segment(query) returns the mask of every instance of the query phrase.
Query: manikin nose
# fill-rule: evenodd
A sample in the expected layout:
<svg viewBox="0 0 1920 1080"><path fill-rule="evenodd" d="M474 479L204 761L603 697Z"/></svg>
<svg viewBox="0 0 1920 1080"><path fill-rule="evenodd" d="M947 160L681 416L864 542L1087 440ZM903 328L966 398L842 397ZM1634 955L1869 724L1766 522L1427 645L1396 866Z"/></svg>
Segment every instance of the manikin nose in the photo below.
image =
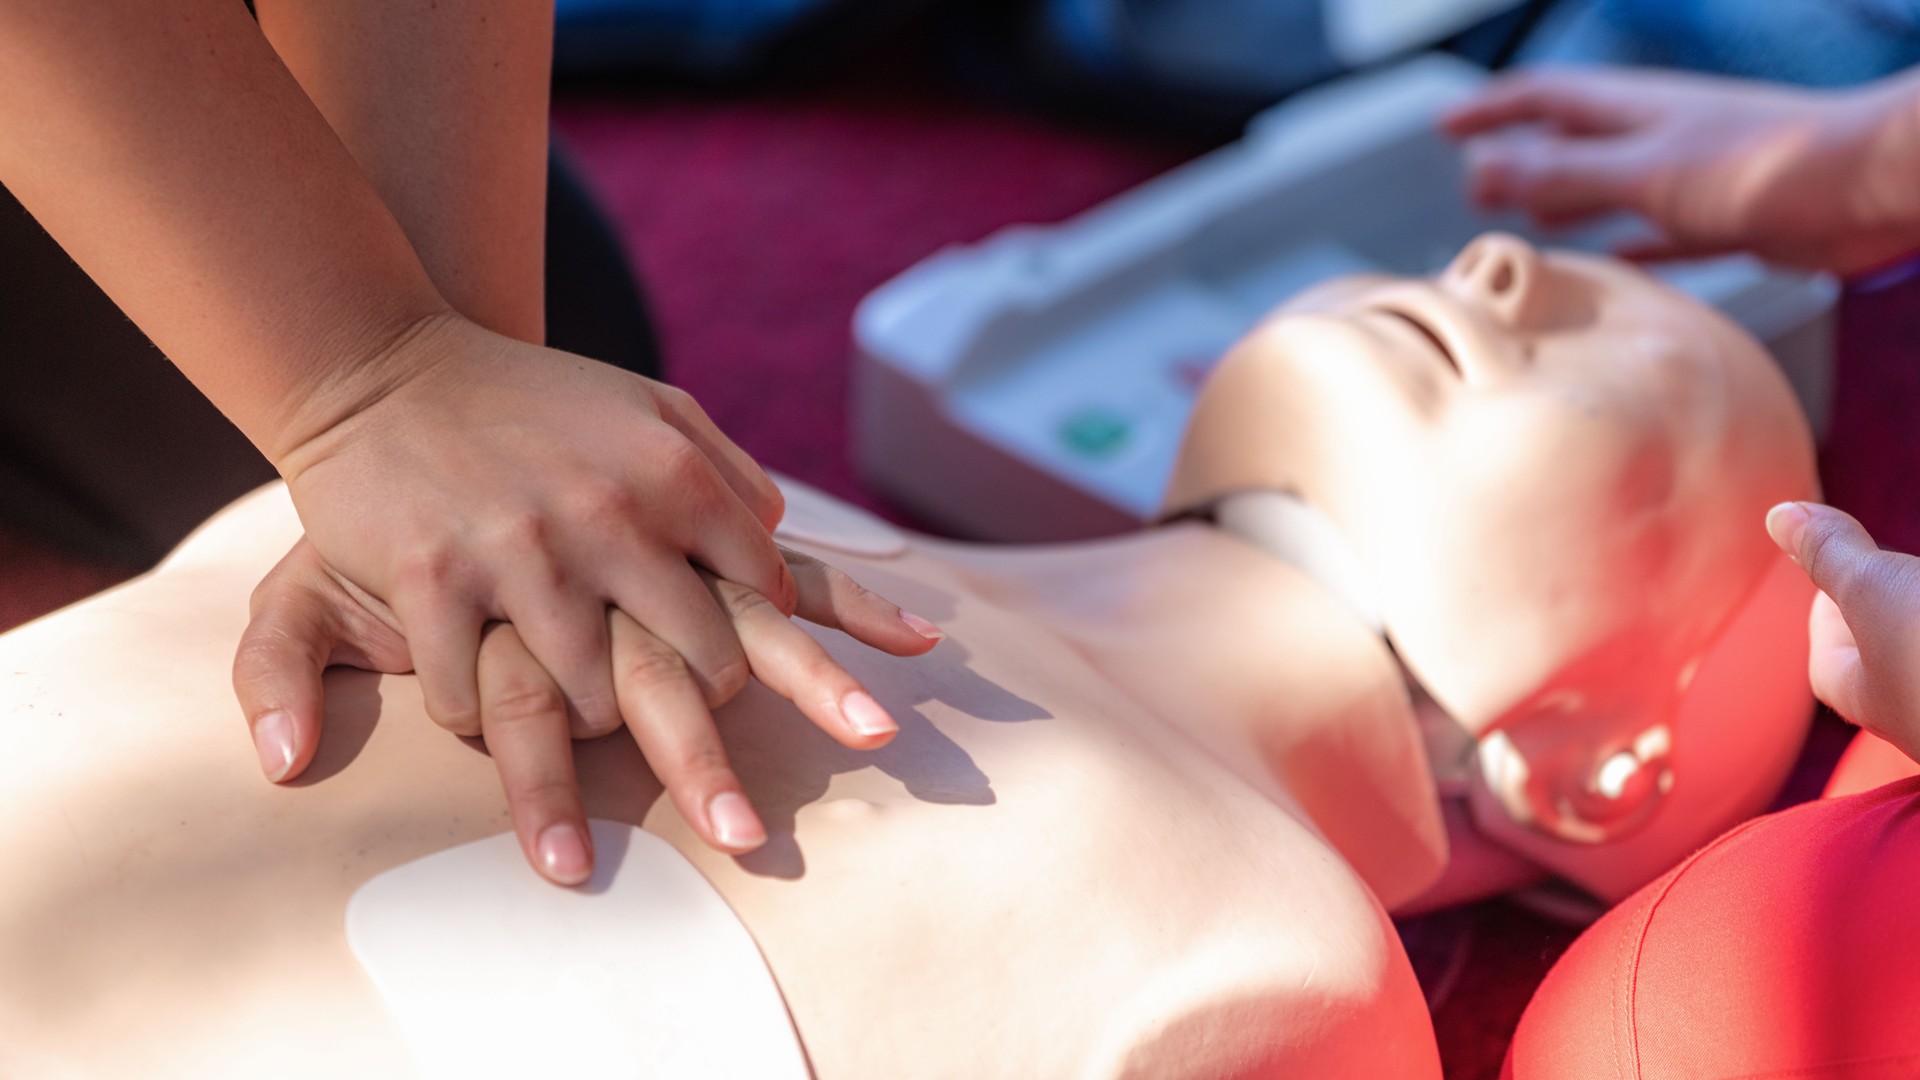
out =
<svg viewBox="0 0 1920 1080"><path fill-rule="evenodd" d="M1441 282L1463 300L1483 308L1509 327L1517 328L1527 324L1532 297L1540 287L1543 271L1540 253L1524 240L1506 233L1487 233L1469 243L1441 275Z"/></svg>

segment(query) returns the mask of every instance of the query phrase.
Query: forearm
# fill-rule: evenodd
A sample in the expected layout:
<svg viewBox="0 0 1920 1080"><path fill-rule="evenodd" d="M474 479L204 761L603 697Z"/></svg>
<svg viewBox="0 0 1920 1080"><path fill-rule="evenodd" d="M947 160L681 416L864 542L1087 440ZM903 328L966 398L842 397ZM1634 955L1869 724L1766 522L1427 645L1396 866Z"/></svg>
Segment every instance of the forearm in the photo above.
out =
<svg viewBox="0 0 1920 1080"><path fill-rule="evenodd" d="M261 29L397 218L441 294L464 316L500 333L538 344L544 337L543 271L545 186L553 10L551 0L257 0Z"/></svg>
<svg viewBox="0 0 1920 1080"><path fill-rule="evenodd" d="M237 2L194 0L0 0L0 179L111 297L268 456L275 459L382 391L381 360L409 328L448 310L391 212Z"/></svg>

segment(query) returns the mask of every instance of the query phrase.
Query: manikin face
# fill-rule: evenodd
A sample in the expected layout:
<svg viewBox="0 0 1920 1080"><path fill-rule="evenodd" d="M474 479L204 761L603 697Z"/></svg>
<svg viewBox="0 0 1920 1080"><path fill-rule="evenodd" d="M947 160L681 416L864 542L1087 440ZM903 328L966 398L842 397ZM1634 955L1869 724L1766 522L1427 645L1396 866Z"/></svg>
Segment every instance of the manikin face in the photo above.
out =
<svg viewBox="0 0 1920 1080"><path fill-rule="evenodd" d="M1811 438L1787 384L1756 343L1717 314L1617 260L1537 251L1518 238L1492 233L1473 242L1434 280L1344 279L1296 298L1237 348L1204 392L1170 491L1170 509L1199 509L1239 490L1282 490L1297 495L1332 519L1373 581L1387 634L1409 670L1456 720L1478 734L1500 729L1524 744L1532 731L1555 731L1553 754L1577 759L1531 766L1577 773L1581 791L1599 785L1602 804L1625 784L1662 785L1658 772L1601 766L1625 753L1642 763L1660 755L1666 722L1699 656L1769 563L1773 551L1761 524L1771 503L1813 494Z"/></svg>

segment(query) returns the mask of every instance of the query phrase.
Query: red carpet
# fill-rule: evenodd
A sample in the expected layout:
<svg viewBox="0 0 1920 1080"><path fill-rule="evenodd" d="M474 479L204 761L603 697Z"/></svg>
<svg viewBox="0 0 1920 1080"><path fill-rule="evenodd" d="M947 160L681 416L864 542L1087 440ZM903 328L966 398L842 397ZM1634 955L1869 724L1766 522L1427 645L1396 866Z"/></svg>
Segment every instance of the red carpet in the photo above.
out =
<svg viewBox="0 0 1920 1080"><path fill-rule="evenodd" d="M848 466L845 405L850 315L865 292L945 243L972 241L1009 222L1058 220L1162 171L1185 155L1164 145L1091 135L985 110L931 89L911 76L863 75L821 88L723 99L563 94L556 117L632 247L660 324L672 379L695 394L722 427L766 465L885 512ZM1920 551L1920 442L1909 435L1920 398L1920 358L1908 355L1920 332L1920 290L1909 285L1847 300L1843 317L1838 411L1823 463L1831 500L1857 513L1887 546ZM1529 994L1573 935L1502 902L1410 921L1402 930L1436 1007L1436 1023L1450 1078L1491 1078ZM0 536L0 628L101 589L119 576L24 541ZM1845 733L1827 720L1794 784L1797 798L1814 794Z"/></svg>

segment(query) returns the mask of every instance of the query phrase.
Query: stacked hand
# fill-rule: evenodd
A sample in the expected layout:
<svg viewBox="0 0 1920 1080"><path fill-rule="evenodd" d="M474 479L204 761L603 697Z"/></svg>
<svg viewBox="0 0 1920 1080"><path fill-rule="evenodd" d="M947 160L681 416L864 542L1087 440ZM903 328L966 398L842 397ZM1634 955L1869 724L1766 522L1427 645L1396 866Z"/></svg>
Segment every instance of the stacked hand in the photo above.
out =
<svg viewBox="0 0 1920 1080"><path fill-rule="evenodd" d="M584 881L592 862L568 741L628 726L687 822L718 849L743 853L765 841L764 830L728 765L709 712L756 677L849 747L877 748L897 730L888 714L788 616L797 615L899 656L923 653L937 643L939 632L813 559L777 548L770 534L783 509L778 490L684 393L602 364L521 343L452 317L422 326L384 360L396 374L380 394L279 460L308 535L258 588L234 675L265 771L276 781L293 778L309 763L320 736L320 673L330 662L418 674L429 715L453 733L484 738L497 761L518 834L531 862L555 882Z"/></svg>
<svg viewBox="0 0 1920 1080"><path fill-rule="evenodd" d="M1566 225L1609 211L1635 211L1659 229L1659 237L1622 253L1641 258L1692 257L1747 250L1779 263L1849 273L1872 269L1920 246L1920 94L1902 80L1845 93L1807 91L1704 76L1622 69L1561 69L1511 75L1443 118L1448 133L1468 141L1469 188L1476 201L1488 208L1520 207L1545 225Z"/></svg>
<svg viewBox="0 0 1920 1080"><path fill-rule="evenodd" d="M1837 712L1920 761L1920 611L1920 558L1879 549L1858 521L1843 512L1818 504L1785 502L1768 513L1767 528L1778 545L1799 563L1820 590L1810 615L1810 677L1815 694Z"/></svg>

